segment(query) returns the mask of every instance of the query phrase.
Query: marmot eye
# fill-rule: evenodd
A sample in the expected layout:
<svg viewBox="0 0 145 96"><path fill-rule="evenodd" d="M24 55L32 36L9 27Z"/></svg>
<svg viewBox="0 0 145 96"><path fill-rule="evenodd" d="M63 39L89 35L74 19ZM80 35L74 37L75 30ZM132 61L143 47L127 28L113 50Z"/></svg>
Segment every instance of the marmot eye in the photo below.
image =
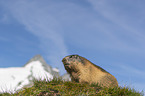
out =
<svg viewBox="0 0 145 96"><path fill-rule="evenodd" d="M76 56L75 55L72 55L68 58L72 58Z"/></svg>
<svg viewBox="0 0 145 96"><path fill-rule="evenodd" d="M74 57L72 56L71 54L70 58Z"/></svg>

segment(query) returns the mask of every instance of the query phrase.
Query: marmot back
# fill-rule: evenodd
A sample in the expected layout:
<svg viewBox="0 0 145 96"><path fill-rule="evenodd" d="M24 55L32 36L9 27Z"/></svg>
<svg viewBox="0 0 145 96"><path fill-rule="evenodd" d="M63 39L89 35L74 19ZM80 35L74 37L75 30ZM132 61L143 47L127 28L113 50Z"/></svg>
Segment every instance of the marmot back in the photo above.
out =
<svg viewBox="0 0 145 96"><path fill-rule="evenodd" d="M97 83L103 86L109 87L110 86L118 86L118 83L115 77L108 72L102 68L94 64L85 58L78 55L68 55L70 56L66 56L65 59L64 57L62 61L67 72L70 74L72 82L73 81L83 83L87 83L91 84L92 83Z"/></svg>

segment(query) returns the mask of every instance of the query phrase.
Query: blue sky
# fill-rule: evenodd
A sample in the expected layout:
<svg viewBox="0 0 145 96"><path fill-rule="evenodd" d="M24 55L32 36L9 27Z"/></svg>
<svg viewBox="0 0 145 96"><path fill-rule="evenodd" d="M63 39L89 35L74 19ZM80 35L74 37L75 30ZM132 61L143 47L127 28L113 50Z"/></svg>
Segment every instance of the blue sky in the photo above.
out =
<svg viewBox="0 0 145 96"><path fill-rule="evenodd" d="M0 0L0 45L1 43L0 52L0 67L18 67L22 66L32 57L37 54L41 54L46 60L49 65L59 68L62 75L66 72L61 61L63 57L72 54L78 54L88 59L94 63L102 67L108 71L116 77L118 81L121 86L125 85L130 86L139 90L145 90L145 69L144 71L145 65L145 10L144 12L145 6L144 7L145 1L129 0L121 0L119 1L113 0L60 0L13 0L13 1L9 0Z"/></svg>

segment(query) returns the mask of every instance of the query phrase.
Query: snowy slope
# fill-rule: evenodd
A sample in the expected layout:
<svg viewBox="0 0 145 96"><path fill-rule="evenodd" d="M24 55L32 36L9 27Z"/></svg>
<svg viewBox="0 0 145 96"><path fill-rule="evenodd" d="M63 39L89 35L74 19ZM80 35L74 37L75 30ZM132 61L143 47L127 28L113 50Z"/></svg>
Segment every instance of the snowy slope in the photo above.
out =
<svg viewBox="0 0 145 96"><path fill-rule="evenodd" d="M33 61L29 62L26 66L22 67L6 68L0 68L0 93L5 92L15 92L15 91L20 89L25 85L26 85L30 84L32 79L34 78L39 79L46 79L50 80L53 79L52 73L51 75L49 72L48 73L40 61L34 60L36 61Z"/></svg>

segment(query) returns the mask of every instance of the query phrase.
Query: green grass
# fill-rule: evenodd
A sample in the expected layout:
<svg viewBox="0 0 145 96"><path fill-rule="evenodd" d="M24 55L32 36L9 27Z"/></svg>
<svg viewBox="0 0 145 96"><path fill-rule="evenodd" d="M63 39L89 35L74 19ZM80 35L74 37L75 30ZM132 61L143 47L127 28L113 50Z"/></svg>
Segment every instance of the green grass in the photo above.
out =
<svg viewBox="0 0 145 96"><path fill-rule="evenodd" d="M28 88L24 88L24 89L19 91L14 94L6 93L0 94L0 96L143 96L143 93L137 92L133 89L125 87L114 87L110 88L98 86L97 84L90 84L92 85L86 84L82 84L68 81L64 81L60 79L53 79L52 81L48 81L44 80L43 81L39 80L40 81L36 80L34 81L34 85L32 87Z"/></svg>

